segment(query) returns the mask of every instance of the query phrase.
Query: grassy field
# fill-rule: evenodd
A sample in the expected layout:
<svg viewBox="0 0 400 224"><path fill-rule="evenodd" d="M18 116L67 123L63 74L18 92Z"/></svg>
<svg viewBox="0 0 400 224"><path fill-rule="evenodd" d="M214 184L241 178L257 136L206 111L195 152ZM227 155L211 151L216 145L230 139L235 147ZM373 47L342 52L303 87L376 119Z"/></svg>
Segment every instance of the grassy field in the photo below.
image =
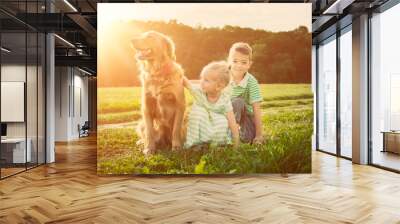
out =
<svg viewBox="0 0 400 224"><path fill-rule="evenodd" d="M262 104L263 118L263 126L266 143L258 146L243 144L236 150L229 147L216 147L212 146L208 149L202 151L184 150L177 152L161 152L155 155L145 156L141 153L141 149L136 145L137 137L135 131L135 125L140 116L140 88L99 88L98 93L98 174L227 174L262 173L306 173L311 172L311 139L313 124L313 97L310 84L264 84L262 88L263 100ZM192 101L190 95L186 94L188 106Z"/></svg>

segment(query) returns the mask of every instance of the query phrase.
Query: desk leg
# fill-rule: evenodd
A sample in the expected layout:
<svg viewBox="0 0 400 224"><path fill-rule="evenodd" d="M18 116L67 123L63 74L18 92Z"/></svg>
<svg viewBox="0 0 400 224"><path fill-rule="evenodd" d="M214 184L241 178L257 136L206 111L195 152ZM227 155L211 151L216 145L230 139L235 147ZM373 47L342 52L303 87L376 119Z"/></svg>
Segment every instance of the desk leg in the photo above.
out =
<svg viewBox="0 0 400 224"><path fill-rule="evenodd" d="M383 150L380 152L386 152L386 134L385 133L381 133L383 134Z"/></svg>

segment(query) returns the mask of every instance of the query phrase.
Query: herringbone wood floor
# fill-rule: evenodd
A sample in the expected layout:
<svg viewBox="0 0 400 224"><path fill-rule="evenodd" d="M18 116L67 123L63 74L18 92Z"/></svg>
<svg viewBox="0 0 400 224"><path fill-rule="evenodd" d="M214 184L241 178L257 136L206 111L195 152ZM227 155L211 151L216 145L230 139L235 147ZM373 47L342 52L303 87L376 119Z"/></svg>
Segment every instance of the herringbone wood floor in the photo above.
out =
<svg viewBox="0 0 400 224"><path fill-rule="evenodd" d="M400 175L367 166L352 165L351 162L318 152L313 152L313 173L284 177L277 175L214 178L200 177L159 177L155 178L137 177L100 177L96 175L96 148L95 137L67 144L58 144L56 150L57 163L40 167L7 179L0 181L0 223L179 223L374 223L400 223Z"/></svg>

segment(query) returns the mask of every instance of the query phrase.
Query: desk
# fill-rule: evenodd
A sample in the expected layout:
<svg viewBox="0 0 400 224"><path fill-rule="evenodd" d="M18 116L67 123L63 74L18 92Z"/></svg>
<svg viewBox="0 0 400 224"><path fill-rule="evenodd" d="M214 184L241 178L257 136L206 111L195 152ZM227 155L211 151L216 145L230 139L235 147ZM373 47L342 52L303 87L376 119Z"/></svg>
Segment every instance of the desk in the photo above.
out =
<svg viewBox="0 0 400 224"><path fill-rule="evenodd" d="M400 131L384 131L380 133L383 133L383 148L382 152L390 152L400 154Z"/></svg>
<svg viewBox="0 0 400 224"><path fill-rule="evenodd" d="M28 141L26 153L25 155L25 138L7 138L5 139L1 139L1 147L2 152L1 153L2 159L6 159L6 163L20 163L31 162L31 145L32 143L30 138L27 138L27 143Z"/></svg>

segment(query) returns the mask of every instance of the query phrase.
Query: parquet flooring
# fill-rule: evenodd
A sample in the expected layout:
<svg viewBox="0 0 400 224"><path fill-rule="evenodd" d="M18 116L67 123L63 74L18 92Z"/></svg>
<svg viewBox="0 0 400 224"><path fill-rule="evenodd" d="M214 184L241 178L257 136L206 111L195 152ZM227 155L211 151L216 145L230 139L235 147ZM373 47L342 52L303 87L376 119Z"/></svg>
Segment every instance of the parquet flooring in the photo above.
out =
<svg viewBox="0 0 400 224"><path fill-rule="evenodd" d="M40 167L0 181L0 223L372 223L400 223L400 175L368 166L354 165L349 161L318 152L313 152L313 173L283 177L279 175L267 175L232 177L133 177L129 176L103 177L96 176L96 145L95 138L91 137L67 144L56 144L56 163Z"/></svg>
<svg viewBox="0 0 400 224"><path fill-rule="evenodd" d="M1 173L2 177L6 177L12 175L16 173L21 172L25 170L25 167L21 168L3 168L5 167L1 168Z"/></svg>

